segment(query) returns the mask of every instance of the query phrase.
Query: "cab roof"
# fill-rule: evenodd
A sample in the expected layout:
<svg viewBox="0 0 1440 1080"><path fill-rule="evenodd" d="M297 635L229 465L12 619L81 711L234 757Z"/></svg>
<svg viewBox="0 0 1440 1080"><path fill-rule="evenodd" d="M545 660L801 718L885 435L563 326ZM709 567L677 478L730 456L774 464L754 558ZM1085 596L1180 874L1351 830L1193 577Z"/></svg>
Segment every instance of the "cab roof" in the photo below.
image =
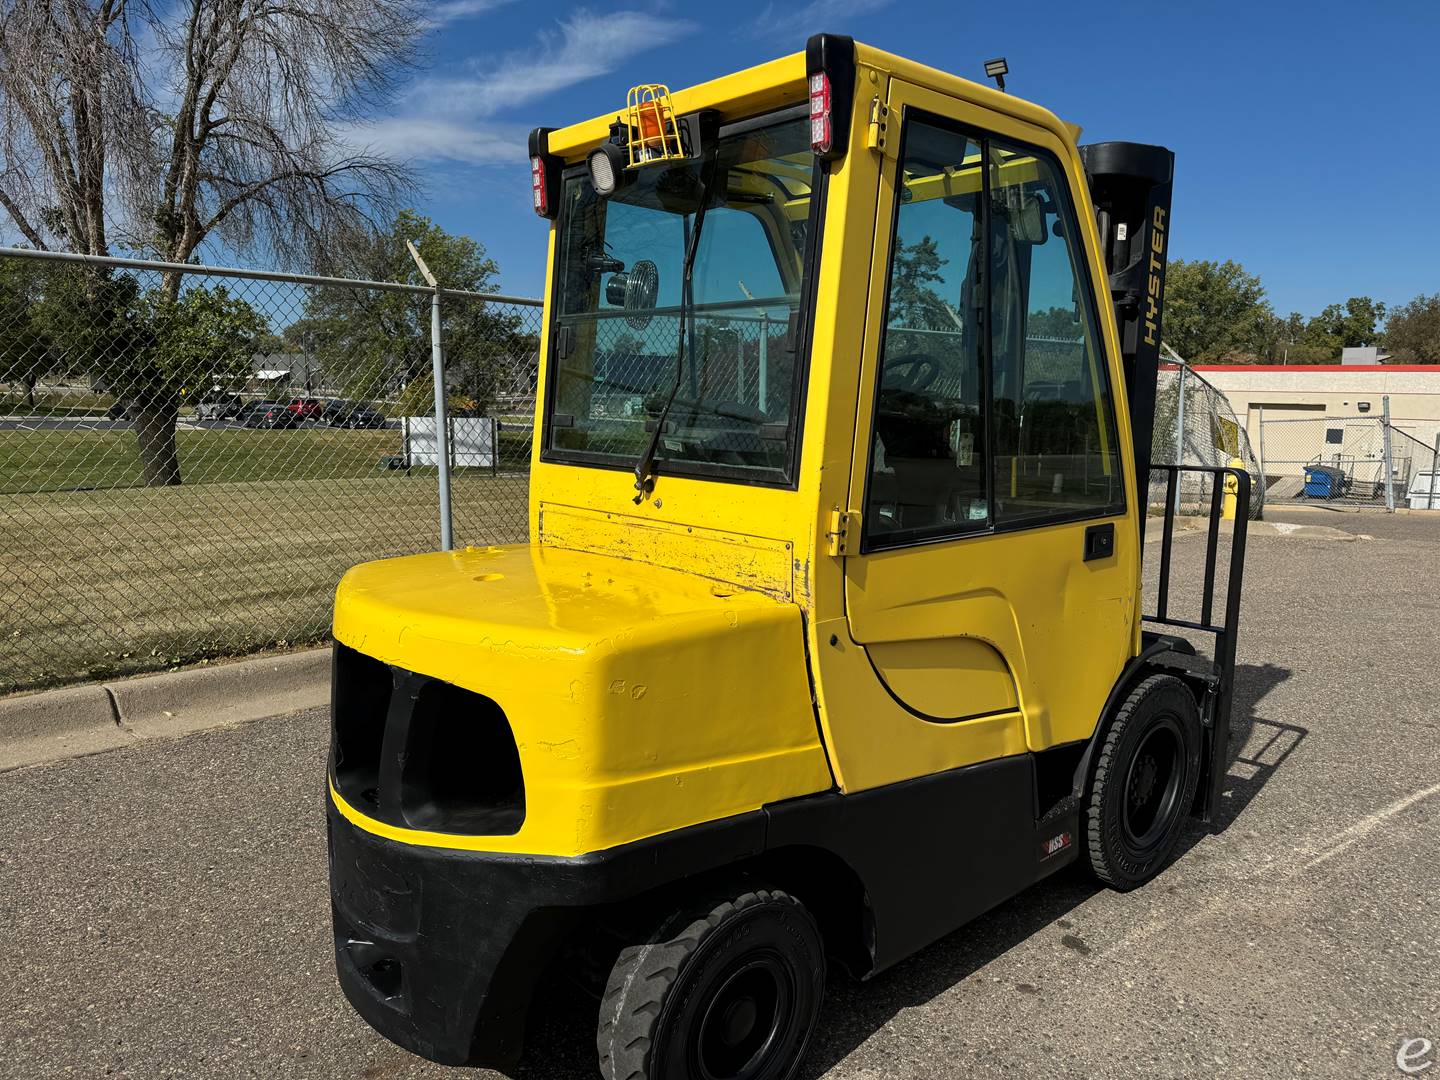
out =
<svg viewBox="0 0 1440 1080"><path fill-rule="evenodd" d="M802 51L686 88L674 90L671 96L677 114L682 115L705 109L716 109L726 121L740 120L806 100L806 53ZM1048 109L974 81L856 42L856 62L863 79L867 70L898 78L1005 114L1052 131L1061 141L1073 145L1080 135L1080 127L1063 122ZM571 161L578 160L584 152L605 139L614 120L624 111L625 95L615 92L615 108L593 118L549 132L548 152Z"/></svg>

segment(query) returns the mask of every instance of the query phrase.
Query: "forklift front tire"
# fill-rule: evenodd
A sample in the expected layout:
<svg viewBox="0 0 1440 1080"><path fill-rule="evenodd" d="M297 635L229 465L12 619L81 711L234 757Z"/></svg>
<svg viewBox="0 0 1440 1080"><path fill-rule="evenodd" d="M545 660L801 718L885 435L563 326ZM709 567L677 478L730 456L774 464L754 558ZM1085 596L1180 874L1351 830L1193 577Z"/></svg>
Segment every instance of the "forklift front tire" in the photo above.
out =
<svg viewBox="0 0 1440 1080"><path fill-rule="evenodd" d="M1101 881L1120 891L1133 890L1155 876L1169 862L1194 802L1201 765L1202 729L1195 697L1180 679L1166 675L1150 675L1133 688L1107 728L1099 750L1086 806L1086 852L1091 870Z"/></svg>
<svg viewBox="0 0 1440 1080"><path fill-rule="evenodd" d="M601 1005L597 1039L602 1075L610 1080L788 1080L798 1069L816 1024L824 991L826 967L823 940L815 920L797 900L782 891L759 888L729 898L705 900L667 918L647 942L623 949L609 977Z"/></svg>

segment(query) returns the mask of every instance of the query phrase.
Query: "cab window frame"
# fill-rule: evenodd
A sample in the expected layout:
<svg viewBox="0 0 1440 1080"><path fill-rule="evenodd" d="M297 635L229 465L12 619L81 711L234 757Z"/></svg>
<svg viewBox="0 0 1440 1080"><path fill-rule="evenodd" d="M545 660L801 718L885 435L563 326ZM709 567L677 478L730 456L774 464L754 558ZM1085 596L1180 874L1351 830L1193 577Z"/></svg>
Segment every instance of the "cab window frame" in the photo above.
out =
<svg viewBox="0 0 1440 1080"><path fill-rule="evenodd" d="M1024 139L983 128L940 113L908 105L903 112L898 151L893 164L893 194L878 348L873 383L870 388L864 496L861 502L860 554L865 554L950 543L1069 524L1123 517L1129 510L1128 470L1120 439L1119 406L1109 349L1096 296L1090 254L1079 220L1080 203L1068 170L1053 151ZM981 262L983 266L979 398L984 437L986 518L985 523L951 522L923 531L906 529L895 534L875 534L869 502L875 471L876 426L880 391L884 375L900 214L906 204L900 194L910 136L916 124L924 124L971 141L979 149L982 184L980 227L983 239ZM1072 265L1084 280L1076 283L1077 300L1098 357L1114 435L1117 497L1111 503L998 522L995 489L994 357L991 249L992 235L991 139L1030 154L1047 165L1063 193L1061 215Z"/></svg>
<svg viewBox="0 0 1440 1080"><path fill-rule="evenodd" d="M810 379L817 279L820 272L830 173L826 163L817 154L812 163L810 204L795 327L795 376L791 389L790 418L783 466L767 470L719 463L656 457L655 475L793 491L800 487L800 465ZM552 433L557 388L559 334L555 333L561 316L563 281L551 265L544 350L544 397L536 406L542 409L539 462L546 465L573 466L626 474L632 474L638 462L618 460L612 454L553 448ZM808 101L738 118L721 125L716 137L722 139L808 116ZM559 258L571 207L562 195L560 211L551 224L556 236L552 261ZM570 180L589 176L584 161L563 167L560 186L562 193ZM767 246L774 256L774 241L766 234Z"/></svg>

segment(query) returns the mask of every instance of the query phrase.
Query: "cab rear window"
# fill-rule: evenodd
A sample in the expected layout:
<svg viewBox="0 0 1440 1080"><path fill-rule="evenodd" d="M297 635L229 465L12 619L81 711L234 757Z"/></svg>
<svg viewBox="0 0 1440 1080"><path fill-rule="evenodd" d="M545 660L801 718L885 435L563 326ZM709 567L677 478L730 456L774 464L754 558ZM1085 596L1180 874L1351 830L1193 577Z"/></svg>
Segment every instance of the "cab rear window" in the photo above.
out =
<svg viewBox="0 0 1440 1080"><path fill-rule="evenodd" d="M728 135L722 130L693 270L693 317L685 328L684 362L679 364L683 261L700 206L701 162L689 160L639 169L631 184L602 199L582 170L567 176L562 193L544 453L547 459L632 469L652 437L667 399L675 392L656 455L657 471L779 483L789 482L799 434L796 424L803 372L799 329L807 275L816 170L805 119L798 117Z"/></svg>

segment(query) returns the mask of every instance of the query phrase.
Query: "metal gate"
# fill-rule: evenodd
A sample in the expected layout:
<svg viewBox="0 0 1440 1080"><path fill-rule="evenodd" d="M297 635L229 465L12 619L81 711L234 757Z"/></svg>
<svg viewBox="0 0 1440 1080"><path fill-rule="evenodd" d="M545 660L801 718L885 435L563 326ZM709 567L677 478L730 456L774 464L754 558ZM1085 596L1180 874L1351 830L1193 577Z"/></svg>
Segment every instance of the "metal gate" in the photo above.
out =
<svg viewBox="0 0 1440 1080"><path fill-rule="evenodd" d="M1302 418L1265 417L1263 408L1259 409L1257 448L1266 487L1266 499L1273 503L1364 506L1391 508L1404 506L1419 448L1426 451L1420 465L1429 466L1428 448L1392 427L1390 423L1387 412L1378 416L1344 416L1324 415Z"/></svg>

